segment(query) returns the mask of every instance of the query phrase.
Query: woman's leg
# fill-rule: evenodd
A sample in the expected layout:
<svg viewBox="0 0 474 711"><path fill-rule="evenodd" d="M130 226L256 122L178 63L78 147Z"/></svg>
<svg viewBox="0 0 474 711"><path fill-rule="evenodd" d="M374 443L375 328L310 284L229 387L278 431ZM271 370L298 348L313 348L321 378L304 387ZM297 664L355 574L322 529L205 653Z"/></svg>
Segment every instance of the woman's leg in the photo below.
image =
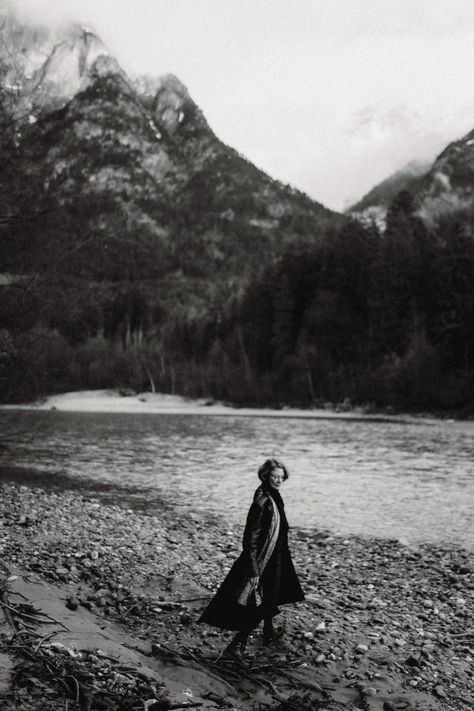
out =
<svg viewBox="0 0 474 711"><path fill-rule="evenodd" d="M249 628L238 632L222 652L222 657L228 657L241 660L246 648L248 637L253 628Z"/></svg>
<svg viewBox="0 0 474 711"><path fill-rule="evenodd" d="M248 637L251 630L247 631L239 631L231 641L225 650L234 650L238 648L243 651L247 643Z"/></svg>
<svg viewBox="0 0 474 711"><path fill-rule="evenodd" d="M249 634L258 626L260 619L254 615L249 615L242 629L234 637L224 650L223 654L226 655L230 653L230 655L235 656L235 654L243 654L245 650ZM256 606L254 602L250 604L253 611Z"/></svg>
<svg viewBox="0 0 474 711"><path fill-rule="evenodd" d="M248 627L243 630L238 632L228 645L224 651L224 654L230 653L230 654L235 655L235 653L244 653L248 638L249 635L258 624L256 624ZM274 614L263 617L263 642L267 645L279 639L283 634L283 629L275 628L273 624Z"/></svg>
<svg viewBox="0 0 474 711"><path fill-rule="evenodd" d="M280 613L278 605L281 577L281 552L275 551L270 560L261 578L262 588L262 595L264 606L266 613L263 619L263 642L266 646L283 635L282 631L274 627L273 622L273 618Z"/></svg>
<svg viewBox="0 0 474 711"><path fill-rule="evenodd" d="M263 632L265 636L272 633L274 631L273 620L273 616L266 616L265 618L264 616L263 627Z"/></svg>

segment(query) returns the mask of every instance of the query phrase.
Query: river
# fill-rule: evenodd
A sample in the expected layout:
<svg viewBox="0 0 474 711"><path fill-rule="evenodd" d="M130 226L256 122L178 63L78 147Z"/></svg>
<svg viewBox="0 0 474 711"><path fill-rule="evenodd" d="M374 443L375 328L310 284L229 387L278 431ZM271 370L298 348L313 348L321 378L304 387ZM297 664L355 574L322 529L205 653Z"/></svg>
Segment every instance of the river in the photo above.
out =
<svg viewBox="0 0 474 711"><path fill-rule="evenodd" d="M161 500L181 509L219 513L233 521L243 521L257 481L256 470L267 456L279 456L290 469L290 480L281 488L290 524L305 529L326 529L338 534L396 538L406 543L437 542L474 547L474 422L425 420L374 421L358 419L217 416L213 415L100 413L0 410L0 429L8 446L0 451L0 474L24 471L41 485L42 479L87 490L99 486L111 497L128 497L131 503L141 499L149 509L159 510Z"/></svg>

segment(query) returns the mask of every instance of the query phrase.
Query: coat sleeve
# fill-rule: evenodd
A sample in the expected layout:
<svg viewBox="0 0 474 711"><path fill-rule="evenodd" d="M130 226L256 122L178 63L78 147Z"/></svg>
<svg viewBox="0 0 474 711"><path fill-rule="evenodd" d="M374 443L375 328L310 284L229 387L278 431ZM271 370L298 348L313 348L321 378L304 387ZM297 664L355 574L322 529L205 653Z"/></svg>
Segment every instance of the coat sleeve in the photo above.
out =
<svg viewBox="0 0 474 711"><path fill-rule="evenodd" d="M243 550L247 555L249 566L249 574L256 577L260 574L257 557L258 557L258 544L261 534L266 497L258 497L252 504L249 510L247 518L243 540Z"/></svg>

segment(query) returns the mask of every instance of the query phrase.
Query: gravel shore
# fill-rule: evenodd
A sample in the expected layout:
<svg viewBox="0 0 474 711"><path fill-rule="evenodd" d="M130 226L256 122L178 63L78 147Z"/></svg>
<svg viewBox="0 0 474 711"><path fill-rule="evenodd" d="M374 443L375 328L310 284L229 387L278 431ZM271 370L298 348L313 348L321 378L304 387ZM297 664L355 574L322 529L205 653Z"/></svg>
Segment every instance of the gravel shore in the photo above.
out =
<svg viewBox="0 0 474 711"><path fill-rule="evenodd" d="M291 530L290 541L295 565L307 596L306 602L284 608L280 620L287 629L282 641L269 648L262 647L260 630L252 636L246 668L229 668L216 661L230 635L195 623L197 617L239 552L242 527L199 512L179 513L167 507L155 515L114 504L92 492L44 489L5 483L0 485L0 559L10 569L59 591L55 619L61 623L61 614L87 614L96 625L111 626L129 636L124 648L136 647L160 677L146 692L154 698L172 688L173 694L152 709L172 708L178 687L203 708L268 709L350 709L390 711L394 709L459 711L473 708L474 652L474 576L472 554L464 549L434 546L407 547L394 540L370 540ZM88 707L71 700L68 708L120 708L103 689L107 673L99 672L92 634L89 643L69 652L87 668L92 701ZM46 704L44 692L37 706L28 683L19 688L3 680L4 709L64 709L65 683L50 691L52 705ZM0 656L18 668L25 660L12 647L11 632L0 626ZM41 643L42 653L58 654L62 647L52 638ZM285 698L296 699L296 706L283 706Z"/></svg>

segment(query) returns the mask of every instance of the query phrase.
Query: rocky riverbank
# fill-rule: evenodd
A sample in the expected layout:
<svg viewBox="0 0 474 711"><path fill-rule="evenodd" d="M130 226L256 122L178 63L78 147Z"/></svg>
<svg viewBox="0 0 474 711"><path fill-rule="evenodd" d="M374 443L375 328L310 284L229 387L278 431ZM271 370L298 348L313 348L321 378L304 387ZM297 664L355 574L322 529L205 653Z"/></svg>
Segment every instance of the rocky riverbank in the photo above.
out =
<svg viewBox="0 0 474 711"><path fill-rule="evenodd" d="M473 708L474 573L471 555L466 550L431 546L410 549L396 541L359 539L292 531L291 541L295 564L308 597L304 603L285 608L281 616L287 631L282 641L269 648L262 647L258 630L253 637L245 666L229 665L217 659L229 636L195 623L198 615L239 551L242 528L197 512L178 513L167 506L152 514L113 504L96 493L48 490L4 483L0 487L0 549L2 562L8 569L3 578L4 601L12 619L0 627L0 655L4 670L0 680L3 707L7 711L65 709L164 709L194 704L202 708L265 709L307 709L387 711L406 709L457 711Z"/></svg>

